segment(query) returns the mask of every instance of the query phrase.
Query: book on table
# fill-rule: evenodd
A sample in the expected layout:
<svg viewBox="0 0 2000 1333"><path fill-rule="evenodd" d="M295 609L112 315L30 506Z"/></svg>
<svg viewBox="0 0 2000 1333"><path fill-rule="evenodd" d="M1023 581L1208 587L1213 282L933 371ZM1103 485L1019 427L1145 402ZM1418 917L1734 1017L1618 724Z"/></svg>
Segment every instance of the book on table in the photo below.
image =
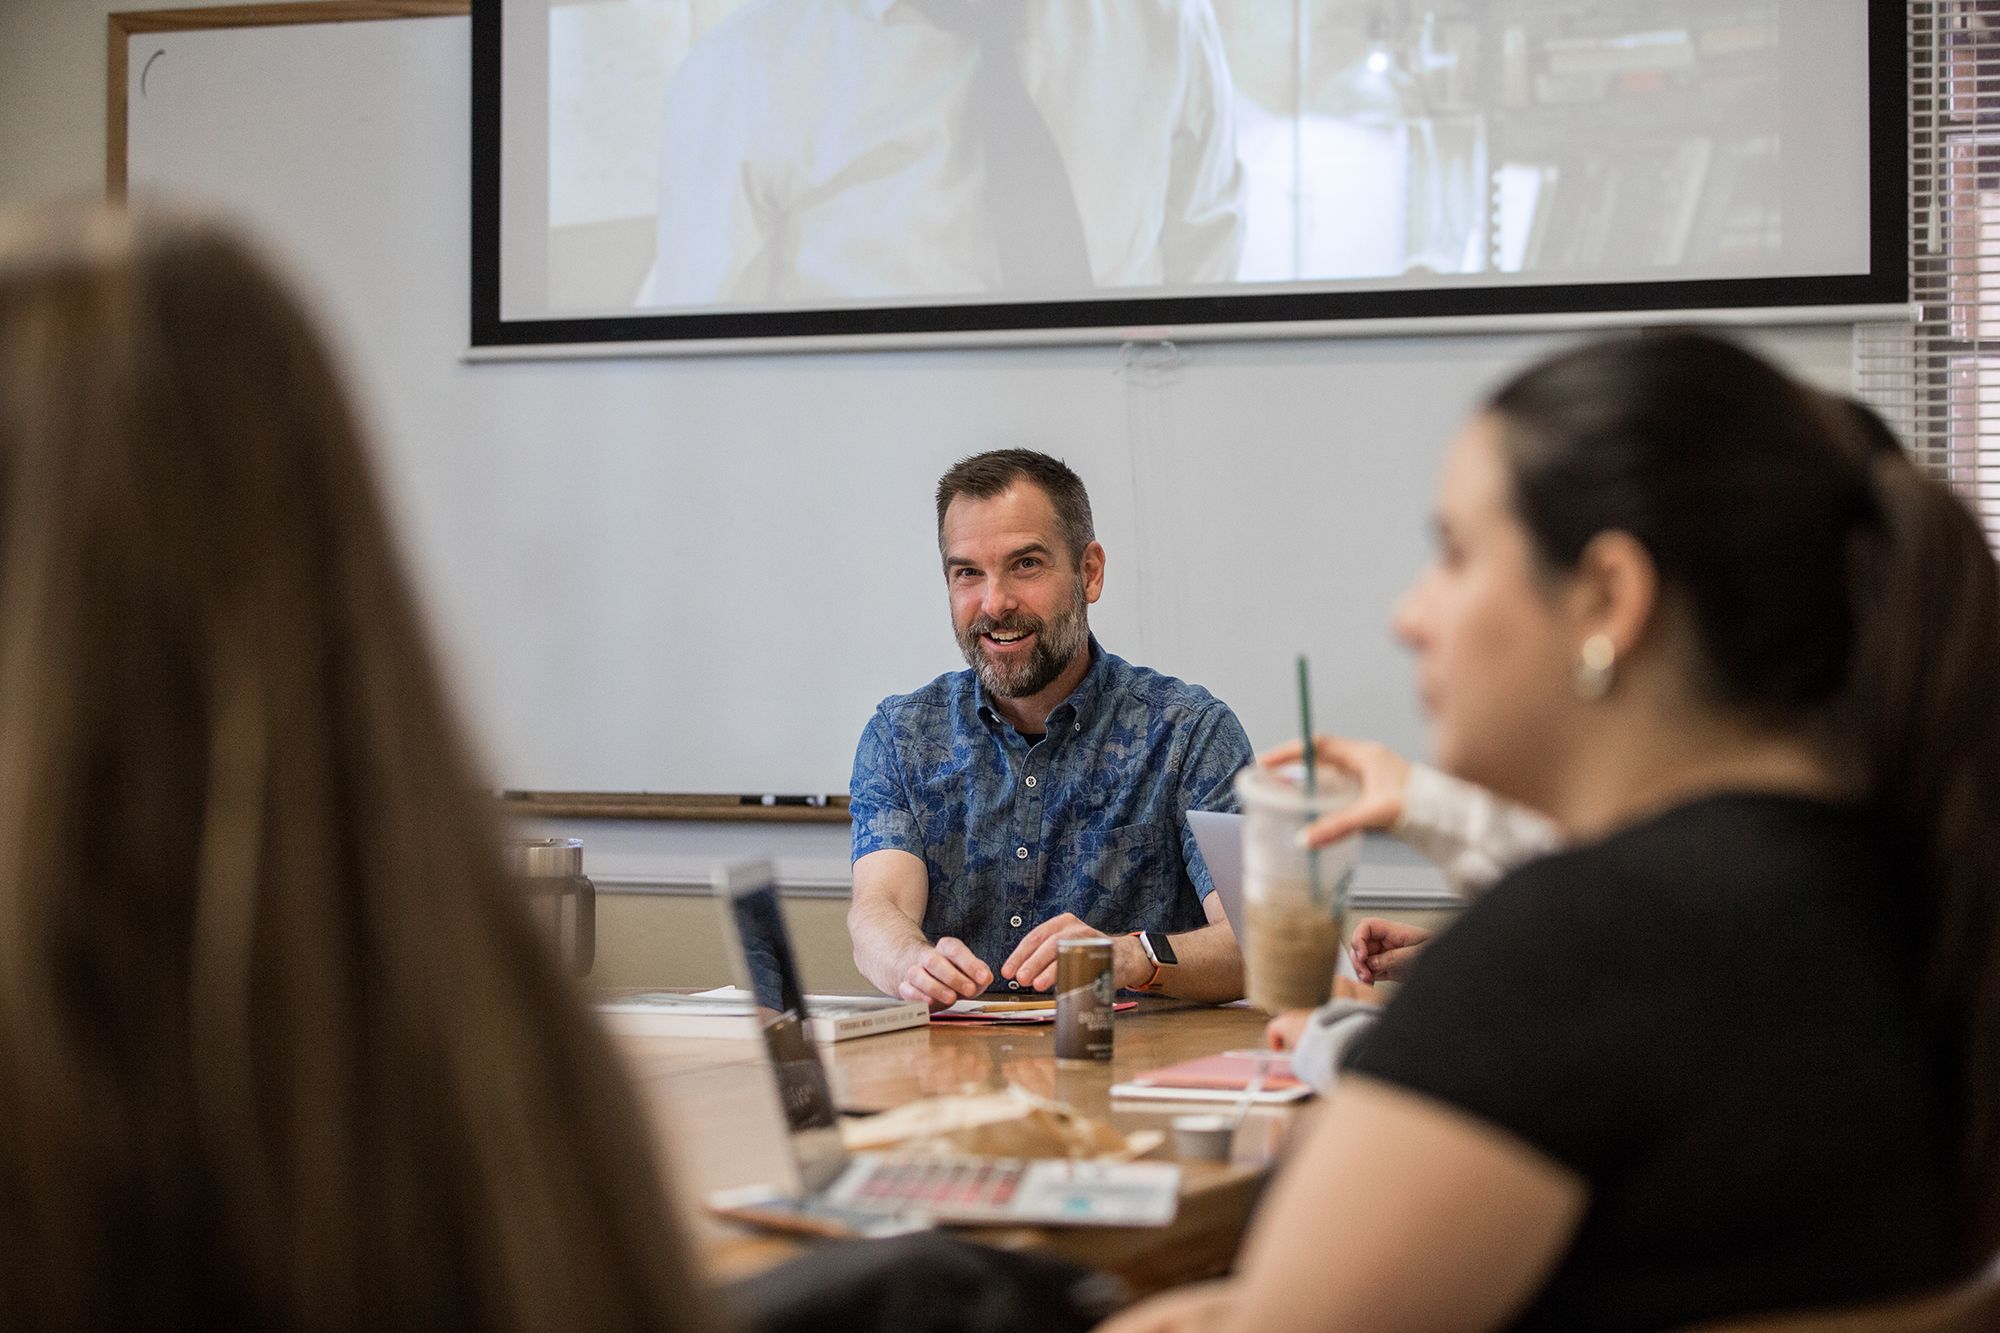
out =
<svg viewBox="0 0 2000 1333"><path fill-rule="evenodd" d="M1312 1088L1292 1074L1288 1054L1256 1050L1235 1050L1201 1057L1146 1072L1110 1087L1113 1099L1232 1103L1245 1100L1254 1105L1280 1104L1311 1096Z"/></svg>
<svg viewBox="0 0 2000 1333"><path fill-rule="evenodd" d="M764 1018L751 992L734 986L693 993L650 991L621 993L596 1004L603 1023L613 1032L630 1035L720 1038L757 1038L762 1034ZM928 1005L884 996L809 995L811 1031L816 1042L824 1043L925 1025L929 1020Z"/></svg>
<svg viewBox="0 0 2000 1333"><path fill-rule="evenodd" d="M1054 997L1028 1000L978 997L971 999L963 999L931 1015L932 1022L942 1023L997 1024L1054 1024L1057 1019L1058 1007ZM1125 1012L1137 1007L1137 1001L1121 1001L1113 1004L1113 1012Z"/></svg>

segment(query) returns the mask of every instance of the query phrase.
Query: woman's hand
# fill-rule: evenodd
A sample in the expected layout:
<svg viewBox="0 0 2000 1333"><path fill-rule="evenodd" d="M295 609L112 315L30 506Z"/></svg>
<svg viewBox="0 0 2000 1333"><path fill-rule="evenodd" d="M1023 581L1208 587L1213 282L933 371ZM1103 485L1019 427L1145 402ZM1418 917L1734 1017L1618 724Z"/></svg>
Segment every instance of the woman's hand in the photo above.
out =
<svg viewBox="0 0 2000 1333"><path fill-rule="evenodd" d="M1323 735L1314 736L1315 760L1358 782L1361 791L1355 801L1309 825L1303 835L1308 848L1321 848L1364 829L1390 830L1402 816L1404 795L1411 763L1380 743ZM1275 768L1301 761L1304 747L1300 741L1288 741L1265 752L1257 760L1262 767Z"/></svg>
<svg viewBox="0 0 2000 1333"><path fill-rule="evenodd" d="M1400 980L1414 960L1417 953L1434 932L1423 928L1371 917L1362 919L1356 926L1350 941L1350 956L1357 975L1366 984L1388 980Z"/></svg>
<svg viewBox="0 0 2000 1333"><path fill-rule="evenodd" d="M1265 1033L1268 1048L1274 1051L1289 1051L1295 1049L1305 1028L1311 1020L1314 1011L1306 1009L1295 1009L1281 1012L1269 1020Z"/></svg>

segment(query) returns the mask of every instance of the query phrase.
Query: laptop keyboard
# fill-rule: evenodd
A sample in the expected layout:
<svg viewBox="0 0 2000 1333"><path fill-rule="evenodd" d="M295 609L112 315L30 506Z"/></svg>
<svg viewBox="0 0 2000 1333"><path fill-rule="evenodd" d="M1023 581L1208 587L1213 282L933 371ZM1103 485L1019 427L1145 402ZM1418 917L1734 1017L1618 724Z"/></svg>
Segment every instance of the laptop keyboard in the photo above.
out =
<svg viewBox="0 0 2000 1333"><path fill-rule="evenodd" d="M1001 1209L1013 1202L1028 1164L1021 1159L939 1159L877 1160L846 1201L848 1206L868 1211L920 1211Z"/></svg>

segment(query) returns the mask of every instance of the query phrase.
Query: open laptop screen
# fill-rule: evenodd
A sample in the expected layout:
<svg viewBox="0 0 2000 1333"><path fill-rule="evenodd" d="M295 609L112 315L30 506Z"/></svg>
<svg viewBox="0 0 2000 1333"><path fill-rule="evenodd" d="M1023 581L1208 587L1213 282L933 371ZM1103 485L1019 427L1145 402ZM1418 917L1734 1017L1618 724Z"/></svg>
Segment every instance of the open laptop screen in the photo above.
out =
<svg viewBox="0 0 2000 1333"><path fill-rule="evenodd" d="M818 1189L845 1161L838 1147L835 1106L825 1071L813 1043L804 993L771 866L763 861L718 868L715 886L724 903L747 986L755 996L784 1114L808 1189Z"/></svg>

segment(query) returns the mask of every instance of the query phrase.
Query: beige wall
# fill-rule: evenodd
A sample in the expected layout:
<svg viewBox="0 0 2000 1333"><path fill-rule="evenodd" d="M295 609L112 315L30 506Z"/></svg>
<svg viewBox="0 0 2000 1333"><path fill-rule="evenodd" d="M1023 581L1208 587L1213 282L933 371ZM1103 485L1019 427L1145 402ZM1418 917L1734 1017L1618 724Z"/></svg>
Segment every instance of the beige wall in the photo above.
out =
<svg viewBox="0 0 2000 1333"><path fill-rule="evenodd" d="M705 895L598 893L597 963L589 982L598 987L718 986L736 983L716 902ZM809 989L821 991L866 991L869 986L852 965L845 926L846 898L789 897L784 905L798 951L801 972Z"/></svg>
<svg viewBox="0 0 2000 1333"><path fill-rule="evenodd" d="M733 983L720 918L713 900L701 896L599 892L598 899L597 965L589 981L596 987L714 986ZM810 990L864 991L870 988L852 966L845 926L846 898L790 897L785 908L799 949L801 971ZM1448 911L1377 912L1371 914L1435 928L1450 918Z"/></svg>

